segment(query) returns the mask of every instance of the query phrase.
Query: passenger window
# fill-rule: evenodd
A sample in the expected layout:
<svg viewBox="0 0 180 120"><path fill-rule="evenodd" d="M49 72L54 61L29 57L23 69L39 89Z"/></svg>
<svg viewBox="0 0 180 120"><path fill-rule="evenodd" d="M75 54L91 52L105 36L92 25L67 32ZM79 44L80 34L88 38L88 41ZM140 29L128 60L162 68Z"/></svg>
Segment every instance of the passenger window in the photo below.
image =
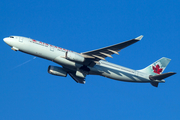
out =
<svg viewBox="0 0 180 120"><path fill-rule="evenodd" d="M10 36L10 38L15 38L12 36Z"/></svg>

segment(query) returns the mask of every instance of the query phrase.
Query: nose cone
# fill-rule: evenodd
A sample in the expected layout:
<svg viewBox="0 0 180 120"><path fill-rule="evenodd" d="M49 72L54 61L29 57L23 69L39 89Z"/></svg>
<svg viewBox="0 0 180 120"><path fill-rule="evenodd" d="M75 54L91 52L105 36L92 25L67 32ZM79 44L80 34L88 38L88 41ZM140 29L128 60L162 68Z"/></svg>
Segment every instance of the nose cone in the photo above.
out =
<svg viewBox="0 0 180 120"><path fill-rule="evenodd" d="M3 40L6 44L7 42L7 38L4 38Z"/></svg>
<svg viewBox="0 0 180 120"><path fill-rule="evenodd" d="M6 44L10 45L11 44L10 40L11 42L10 38L4 38L3 40Z"/></svg>

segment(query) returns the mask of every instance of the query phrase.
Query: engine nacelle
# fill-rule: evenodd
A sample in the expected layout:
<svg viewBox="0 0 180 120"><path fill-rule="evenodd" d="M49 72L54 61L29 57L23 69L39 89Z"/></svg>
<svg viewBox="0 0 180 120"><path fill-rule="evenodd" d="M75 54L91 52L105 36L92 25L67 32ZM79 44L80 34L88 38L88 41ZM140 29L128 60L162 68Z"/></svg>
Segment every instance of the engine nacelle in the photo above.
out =
<svg viewBox="0 0 180 120"><path fill-rule="evenodd" d="M48 73L50 73L50 74L59 76L66 77L67 75L67 73L63 68L55 66L49 66L48 69Z"/></svg>
<svg viewBox="0 0 180 120"><path fill-rule="evenodd" d="M66 59L67 59L78 62L84 62L85 58L82 56L76 53L72 52L66 52Z"/></svg>

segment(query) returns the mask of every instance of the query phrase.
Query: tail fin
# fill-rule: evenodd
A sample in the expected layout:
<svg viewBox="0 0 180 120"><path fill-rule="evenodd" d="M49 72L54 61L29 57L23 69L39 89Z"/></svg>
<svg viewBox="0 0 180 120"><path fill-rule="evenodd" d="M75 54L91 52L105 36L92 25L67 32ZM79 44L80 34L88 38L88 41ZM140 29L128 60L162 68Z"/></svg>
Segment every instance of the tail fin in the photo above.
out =
<svg viewBox="0 0 180 120"><path fill-rule="evenodd" d="M149 79L152 81L150 82L152 86L157 87L158 87L159 82L166 82L162 79L164 79L177 73L171 72L170 72L162 74L162 73L165 69L171 60L171 59L163 57L164 58L162 58L158 60L152 64L141 70L137 70L144 73L149 74Z"/></svg>
<svg viewBox="0 0 180 120"><path fill-rule="evenodd" d="M166 67L169 63L171 59L163 57L162 58L153 63L145 68L141 70L137 70L139 71L150 75L156 75L160 74L164 71Z"/></svg>

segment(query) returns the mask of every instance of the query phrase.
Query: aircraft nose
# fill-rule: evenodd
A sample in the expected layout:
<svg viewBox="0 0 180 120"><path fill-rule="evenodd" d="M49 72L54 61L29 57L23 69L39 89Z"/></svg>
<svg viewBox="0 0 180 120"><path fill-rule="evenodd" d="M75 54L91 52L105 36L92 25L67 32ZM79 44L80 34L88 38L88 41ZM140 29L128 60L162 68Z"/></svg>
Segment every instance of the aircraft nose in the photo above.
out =
<svg viewBox="0 0 180 120"><path fill-rule="evenodd" d="M11 45L11 40L8 38L4 38L3 40L6 44Z"/></svg>
<svg viewBox="0 0 180 120"><path fill-rule="evenodd" d="M7 42L7 38L4 38L3 40L6 44Z"/></svg>

